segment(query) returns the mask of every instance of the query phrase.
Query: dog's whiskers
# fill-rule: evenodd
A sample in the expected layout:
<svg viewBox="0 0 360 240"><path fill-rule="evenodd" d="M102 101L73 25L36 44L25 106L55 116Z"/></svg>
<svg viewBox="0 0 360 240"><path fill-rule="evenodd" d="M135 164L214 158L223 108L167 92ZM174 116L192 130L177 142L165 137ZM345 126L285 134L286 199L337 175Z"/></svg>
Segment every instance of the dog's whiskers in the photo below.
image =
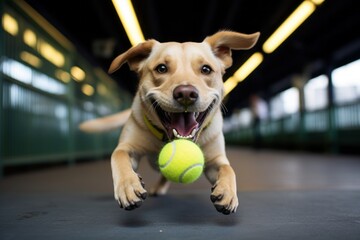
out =
<svg viewBox="0 0 360 240"><path fill-rule="evenodd" d="M224 113L227 113L228 111L228 110L225 105L221 102L220 106Z"/></svg>
<svg viewBox="0 0 360 240"><path fill-rule="evenodd" d="M157 101L151 101L151 106L145 109L146 110L146 114L151 115L155 113L156 113L155 110L155 109L159 107L159 105ZM147 95L146 100L150 101L150 96L149 98Z"/></svg>

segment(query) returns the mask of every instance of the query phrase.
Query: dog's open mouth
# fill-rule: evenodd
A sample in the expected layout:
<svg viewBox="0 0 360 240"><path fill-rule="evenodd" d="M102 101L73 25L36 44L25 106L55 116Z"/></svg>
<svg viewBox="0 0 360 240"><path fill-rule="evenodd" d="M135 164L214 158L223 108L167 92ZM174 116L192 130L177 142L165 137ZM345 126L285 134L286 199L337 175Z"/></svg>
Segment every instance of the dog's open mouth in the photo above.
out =
<svg viewBox="0 0 360 240"><path fill-rule="evenodd" d="M210 111L215 103L214 100L205 111L201 112L170 112L164 111L157 103L152 105L155 106L155 110L161 122L165 128L169 140L172 140L176 138L181 139L188 139L194 141L196 140L196 137L204 122Z"/></svg>

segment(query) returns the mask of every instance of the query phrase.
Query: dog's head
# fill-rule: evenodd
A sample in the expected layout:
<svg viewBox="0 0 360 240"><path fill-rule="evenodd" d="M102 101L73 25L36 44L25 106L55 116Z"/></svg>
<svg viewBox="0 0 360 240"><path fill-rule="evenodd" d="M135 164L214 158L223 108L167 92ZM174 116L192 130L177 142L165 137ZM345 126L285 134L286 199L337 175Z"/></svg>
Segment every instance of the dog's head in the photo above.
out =
<svg viewBox="0 0 360 240"><path fill-rule="evenodd" d="M146 116L152 123L165 131L169 139L180 138L186 138L194 141L201 130L211 121L212 117L219 109L223 96L223 82L222 77L225 72L232 64L231 50L250 49L256 42L260 33L244 34L228 31L221 31L208 37L201 43L190 42L180 43L174 42L160 43L155 40L149 40L132 48L115 58L110 67L109 73L116 71L127 61L131 70L138 72L140 79L138 91Z"/></svg>

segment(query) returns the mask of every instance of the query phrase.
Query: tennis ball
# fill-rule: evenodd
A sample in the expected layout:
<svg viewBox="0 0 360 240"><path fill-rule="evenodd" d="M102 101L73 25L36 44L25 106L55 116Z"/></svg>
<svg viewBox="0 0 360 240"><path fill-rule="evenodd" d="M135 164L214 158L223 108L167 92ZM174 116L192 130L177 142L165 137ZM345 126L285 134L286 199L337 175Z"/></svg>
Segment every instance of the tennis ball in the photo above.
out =
<svg viewBox="0 0 360 240"><path fill-rule="evenodd" d="M159 168L164 177L173 182L182 183L191 183L198 179L201 175L203 171L204 165L204 157L202 152L198 145L191 141L183 139L177 139L164 145L160 152L158 160Z"/></svg>

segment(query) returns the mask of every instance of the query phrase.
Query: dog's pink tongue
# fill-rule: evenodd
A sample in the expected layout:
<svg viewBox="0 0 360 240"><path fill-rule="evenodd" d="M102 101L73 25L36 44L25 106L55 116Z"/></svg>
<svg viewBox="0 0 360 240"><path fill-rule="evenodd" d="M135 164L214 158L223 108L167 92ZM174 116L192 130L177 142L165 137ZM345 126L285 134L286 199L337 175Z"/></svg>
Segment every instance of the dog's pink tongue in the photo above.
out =
<svg viewBox="0 0 360 240"><path fill-rule="evenodd" d="M171 116L171 129L176 129L177 132L182 136L187 136L191 134L192 130L196 128L198 125L195 118L194 113L190 112L186 112L188 113L172 113Z"/></svg>

